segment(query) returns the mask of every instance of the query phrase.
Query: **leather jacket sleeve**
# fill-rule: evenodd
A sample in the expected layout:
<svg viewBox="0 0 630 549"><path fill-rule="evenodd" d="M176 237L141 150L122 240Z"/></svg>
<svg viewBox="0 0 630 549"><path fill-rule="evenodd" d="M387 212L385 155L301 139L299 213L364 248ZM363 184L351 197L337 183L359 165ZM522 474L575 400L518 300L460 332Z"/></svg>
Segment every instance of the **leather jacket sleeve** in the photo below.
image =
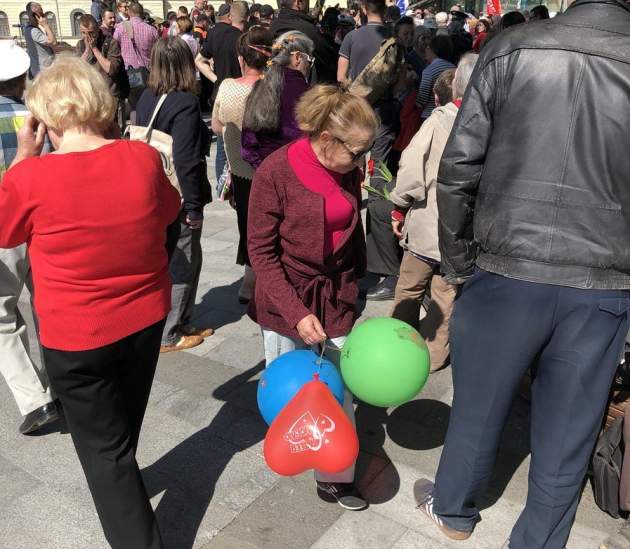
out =
<svg viewBox="0 0 630 549"><path fill-rule="evenodd" d="M447 282L454 284L460 284L473 274L477 252L477 245L474 239L473 222L475 204L480 177L483 171L485 158L493 127L493 116L496 92L493 74L493 63L483 67L483 56L478 62L472 76L459 112L442 157L438 174L437 197L439 216L438 230L442 272Z"/></svg>

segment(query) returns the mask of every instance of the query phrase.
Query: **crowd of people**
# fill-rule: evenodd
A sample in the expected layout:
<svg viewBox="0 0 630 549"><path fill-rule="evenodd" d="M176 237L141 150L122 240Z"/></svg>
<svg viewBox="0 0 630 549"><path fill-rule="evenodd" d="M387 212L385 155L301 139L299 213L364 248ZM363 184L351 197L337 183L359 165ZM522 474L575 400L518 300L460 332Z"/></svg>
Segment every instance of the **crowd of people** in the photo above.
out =
<svg viewBox="0 0 630 549"><path fill-rule="evenodd" d="M76 54L56 55L57 40L36 1L27 4L26 51L11 42L0 43L0 305L0 369L24 418L18 430L27 435L58 419L63 411L106 537L114 549L162 548L160 532L134 456L159 354L193 348L214 334L211 326L193 326L192 319L203 258L202 229L213 189L232 204L240 237L236 262L245 268L237 298L260 327L266 363L291 350L313 348L338 365L343 345L357 319L358 281L370 272L376 282L362 298L392 301L391 315L418 329L428 344L432 371L452 366L454 393L450 423L435 480L419 479L412 488L420 511L450 539L468 539L480 517L477 505L488 481L511 403L527 370L532 376L531 459L527 502L504 547L562 549L567 542L612 382L629 328L630 248L623 237L630 228L627 143L630 119L624 104L630 88L630 7L622 0L576 0L566 12L551 19L545 6L486 17L465 13L458 4L443 13L416 7L405 12L383 0L364 0L356 6L309 9L307 0L280 0L279 9L237 0L214 8L203 0L169 13L164 21L147 18L139 2L93 0L91 14L82 15ZM333 475L316 472L316 488L321 497L356 512L367 507L352 468ZM29 356L25 323L16 305L24 284L30 289L43 362L38 369ZM353 395L346 389L343 410L354 423ZM209 176L206 161L214 147L215 173ZM365 191L368 197L365 229L361 212Z"/></svg>

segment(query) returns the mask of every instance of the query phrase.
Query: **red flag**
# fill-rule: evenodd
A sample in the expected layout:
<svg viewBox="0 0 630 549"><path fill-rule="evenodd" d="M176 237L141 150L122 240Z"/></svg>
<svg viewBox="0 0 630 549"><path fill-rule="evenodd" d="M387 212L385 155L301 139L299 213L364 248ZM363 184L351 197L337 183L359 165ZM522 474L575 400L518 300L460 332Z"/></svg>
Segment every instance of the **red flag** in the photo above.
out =
<svg viewBox="0 0 630 549"><path fill-rule="evenodd" d="M488 16L498 15L502 15L502 8L500 0L486 0L486 10Z"/></svg>

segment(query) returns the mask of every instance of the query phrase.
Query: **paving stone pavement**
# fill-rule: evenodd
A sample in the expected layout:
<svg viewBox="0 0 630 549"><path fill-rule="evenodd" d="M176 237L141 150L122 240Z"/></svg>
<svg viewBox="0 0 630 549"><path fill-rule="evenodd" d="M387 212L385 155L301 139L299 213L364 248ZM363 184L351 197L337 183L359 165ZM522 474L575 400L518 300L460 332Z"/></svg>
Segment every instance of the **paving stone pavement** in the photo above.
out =
<svg viewBox="0 0 630 549"><path fill-rule="evenodd" d="M160 358L140 442L138 460L162 530L166 549L304 549L331 549L500 548L525 501L527 483L529 406L524 400L516 400L504 434L494 476L482 506L482 521L467 542L449 542L413 508L412 485L416 478L435 474L448 421L452 392L450 369L432 375L422 393L413 401L392 410L379 409L360 403L357 407L357 423L361 446L358 468L359 485L371 503L367 511L352 513L316 498L312 472L291 478L278 477L266 467L261 453L266 427L256 409L256 384L264 365L260 330L236 299L242 268L235 265L237 234L235 214L225 202L208 205L203 235L204 263L195 312L196 324L213 326L217 333L194 350L166 354ZM40 436L24 437L17 433L20 416L5 383L0 383L0 549L99 549L107 547L70 437L63 427ZM621 524L596 509L589 486L585 488L568 549L592 549ZM360 303L362 319L388 314L389 303ZM28 310L28 296L23 295L20 306L32 329L32 318Z"/></svg>

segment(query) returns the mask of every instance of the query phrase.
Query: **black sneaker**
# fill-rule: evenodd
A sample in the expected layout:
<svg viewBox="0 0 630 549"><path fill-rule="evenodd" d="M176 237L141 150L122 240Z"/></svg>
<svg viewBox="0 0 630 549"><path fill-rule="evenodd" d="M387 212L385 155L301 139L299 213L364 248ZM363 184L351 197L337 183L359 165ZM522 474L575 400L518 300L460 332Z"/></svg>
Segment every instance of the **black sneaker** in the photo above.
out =
<svg viewBox="0 0 630 549"><path fill-rule="evenodd" d="M348 510L357 511L367 508L368 504L356 487L354 483L330 483L317 481L318 496L326 501L335 501L343 508Z"/></svg>
<svg viewBox="0 0 630 549"><path fill-rule="evenodd" d="M397 284L398 278L397 276L387 276L376 285L369 290L366 295L366 299L372 301L382 301L395 299L395 289Z"/></svg>

